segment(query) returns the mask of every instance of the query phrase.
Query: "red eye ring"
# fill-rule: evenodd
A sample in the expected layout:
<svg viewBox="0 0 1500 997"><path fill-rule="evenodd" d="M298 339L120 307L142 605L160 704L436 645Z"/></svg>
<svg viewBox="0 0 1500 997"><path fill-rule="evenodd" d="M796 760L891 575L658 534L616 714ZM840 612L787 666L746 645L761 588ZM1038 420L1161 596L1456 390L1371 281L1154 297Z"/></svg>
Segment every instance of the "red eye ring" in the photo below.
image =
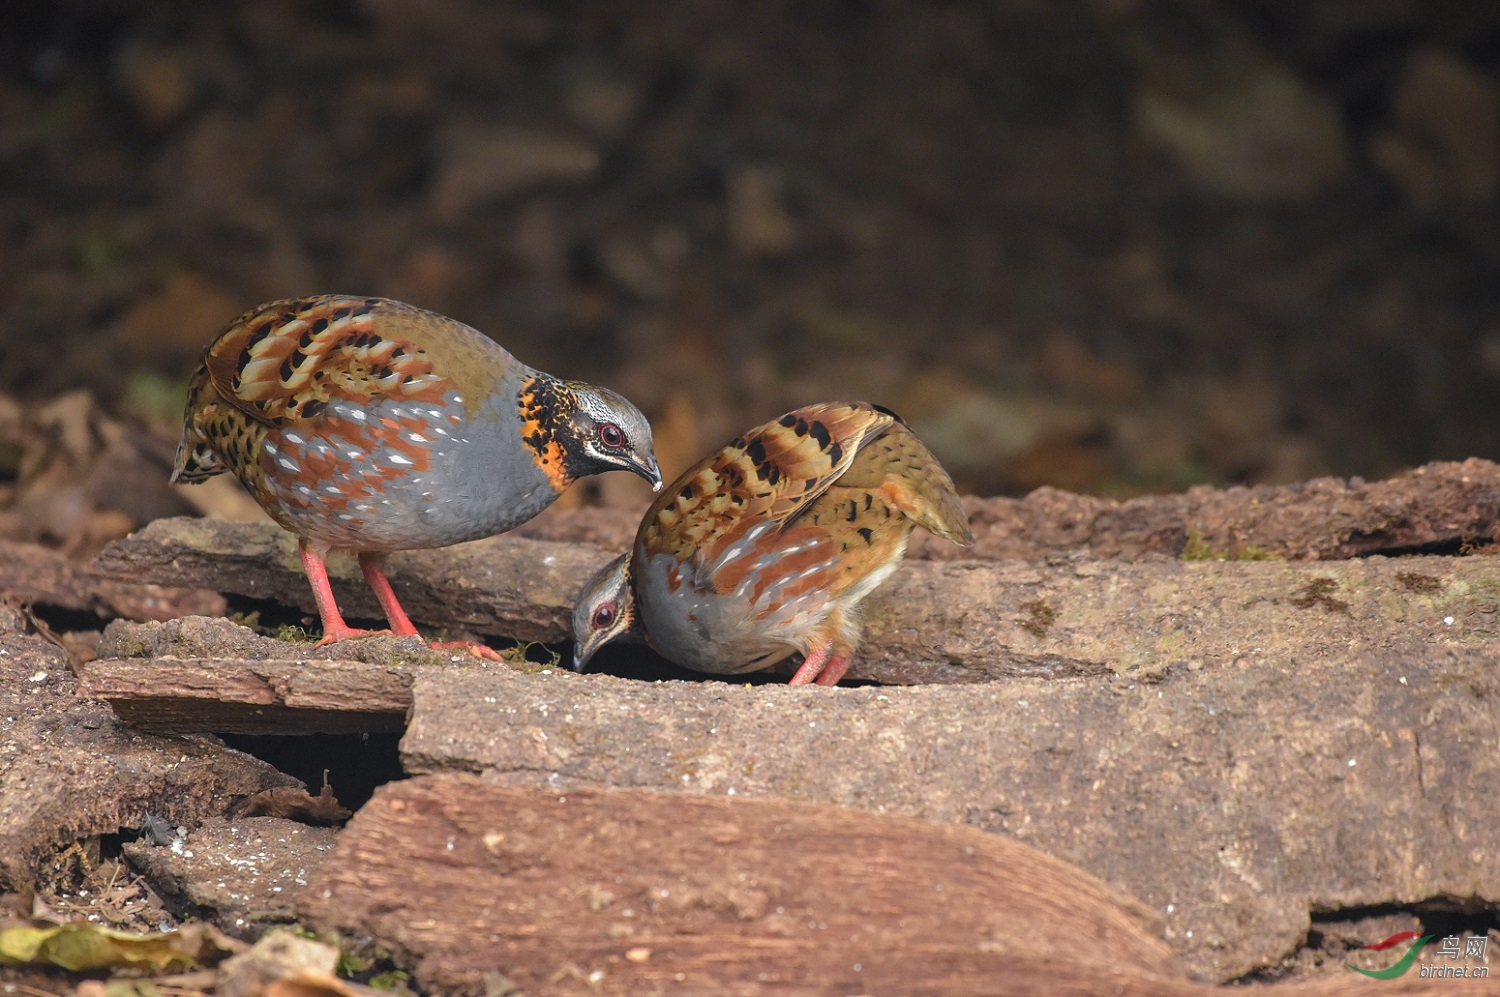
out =
<svg viewBox="0 0 1500 997"><path fill-rule="evenodd" d="M595 611L592 622L595 627L601 629L606 628L614 622L615 616L615 610L612 604L607 604L600 607Z"/></svg>
<svg viewBox="0 0 1500 997"><path fill-rule="evenodd" d="M627 443L625 434L617 424L611 423L602 423L598 429L598 439L603 446L610 449L622 449Z"/></svg>

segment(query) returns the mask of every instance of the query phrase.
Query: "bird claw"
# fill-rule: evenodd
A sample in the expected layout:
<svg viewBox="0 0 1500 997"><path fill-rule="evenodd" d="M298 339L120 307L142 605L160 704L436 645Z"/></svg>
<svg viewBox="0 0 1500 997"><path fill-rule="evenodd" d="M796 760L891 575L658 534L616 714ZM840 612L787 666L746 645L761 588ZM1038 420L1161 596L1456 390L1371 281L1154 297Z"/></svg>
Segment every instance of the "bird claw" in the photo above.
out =
<svg viewBox="0 0 1500 997"><path fill-rule="evenodd" d="M368 630L347 627L326 631L316 646L323 647L350 639L374 636L386 636L401 637L415 635L415 629L411 634L399 633L391 629ZM500 653L483 644L470 641L429 641L429 646L435 650L444 651L462 651L482 659L500 662L505 660Z"/></svg>
<svg viewBox="0 0 1500 997"><path fill-rule="evenodd" d="M434 650L454 650L463 651L476 657L497 662L506 661L500 653L484 644L470 641L433 641L428 643Z"/></svg>
<svg viewBox="0 0 1500 997"><path fill-rule="evenodd" d="M382 635L394 635L390 629L368 630L345 627L341 630L329 631L325 629L324 635L318 642L316 646L323 647L354 638Z"/></svg>

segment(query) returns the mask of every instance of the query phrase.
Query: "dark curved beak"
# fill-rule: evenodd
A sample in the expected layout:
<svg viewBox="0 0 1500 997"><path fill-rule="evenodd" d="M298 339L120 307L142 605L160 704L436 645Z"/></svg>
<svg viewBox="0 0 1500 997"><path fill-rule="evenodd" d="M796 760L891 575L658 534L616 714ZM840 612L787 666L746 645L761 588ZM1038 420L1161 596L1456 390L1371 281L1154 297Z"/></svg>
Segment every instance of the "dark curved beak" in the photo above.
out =
<svg viewBox="0 0 1500 997"><path fill-rule="evenodd" d="M647 453L644 458L633 452L629 455L629 468L651 483L654 493L659 493L663 486L663 482L658 463L654 453Z"/></svg>
<svg viewBox="0 0 1500 997"><path fill-rule="evenodd" d="M589 662L597 650L607 641L585 641L575 645L571 668L576 673L584 673Z"/></svg>

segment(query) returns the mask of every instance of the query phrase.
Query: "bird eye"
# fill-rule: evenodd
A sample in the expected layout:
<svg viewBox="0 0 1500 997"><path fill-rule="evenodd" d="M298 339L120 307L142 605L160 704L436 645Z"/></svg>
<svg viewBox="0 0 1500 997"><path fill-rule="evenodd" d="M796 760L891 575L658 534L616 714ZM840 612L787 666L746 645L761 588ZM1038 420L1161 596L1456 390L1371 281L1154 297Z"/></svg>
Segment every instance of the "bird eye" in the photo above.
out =
<svg viewBox="0 0 1500 997"><path fill-rule="evenodd" d="M613 604L608 604L599 607L596 611L593 617L593 625L597 628L603 629L609 626L614 622L615 616L615 610Z"/></svg>
<svg viewBox="0 0 1500 997"><path fill-rule="evenodd" d="M626 436L619 426L613 423L603 423L598 430L598 440L608 449L622 449L626 443Z"/></svg>

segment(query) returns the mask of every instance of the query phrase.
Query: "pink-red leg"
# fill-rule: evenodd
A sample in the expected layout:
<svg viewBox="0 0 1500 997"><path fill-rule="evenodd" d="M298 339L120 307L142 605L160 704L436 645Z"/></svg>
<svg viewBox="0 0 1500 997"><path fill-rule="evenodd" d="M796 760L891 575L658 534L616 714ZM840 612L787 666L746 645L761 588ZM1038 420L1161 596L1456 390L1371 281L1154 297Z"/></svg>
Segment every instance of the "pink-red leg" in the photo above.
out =
<svg viewBox="0 0 1500 997"><path fill-rule="evenodd" d="M398 636L418 635L418 631L402 608L384 571L384 555L377 552L363 552L358 556L364 577L379 601L391 627L391 632ZM465 652L481 658L498 661L504 660L494 649L480 643L465 641L429 641L429 646L436 650L456 650Z"/></svg>
<svg viewBox="0 0 1500 997"><path fill-rule="evenodd" d="M851 664L851 656L847 654L830 654L827 663L815 680L815 684L822 686L835 686L844 676Z"/></svg>
<svg viewBox="0 0 1500 997"><path fill-rule="evenodd" d="M817 646L810 652L806 654L802 663L789 681L791 685L814 684L830 687L836 685L850 667L852 651L841 639L833 638Z"/></svg>
<svg viewBox="0 0 1500 997"><path fill-rule="evenodd" d="M315 551L304 543L299 545L299 553L317 605L324 635L318 645L323 646L373 632L349 627L341 615L332 592L326 568L326 551Z"/></svg>
<svg viewBox="0 0 1500 997"><path fill-rule="evenodd" d="M384 571L384 555L376 552L363 552L357 555L362 572L369 586L375 594L390 625L391 632L397 636L416 636L418 632L400 604Z"/></svg>
<svg viewBox="0 0 1500 997"><path fill-rule="evenodd" d="M812 684L819 676L829 662L833 647L831 640L806 654L802 663L789 681L789 685Z"/></svg>

